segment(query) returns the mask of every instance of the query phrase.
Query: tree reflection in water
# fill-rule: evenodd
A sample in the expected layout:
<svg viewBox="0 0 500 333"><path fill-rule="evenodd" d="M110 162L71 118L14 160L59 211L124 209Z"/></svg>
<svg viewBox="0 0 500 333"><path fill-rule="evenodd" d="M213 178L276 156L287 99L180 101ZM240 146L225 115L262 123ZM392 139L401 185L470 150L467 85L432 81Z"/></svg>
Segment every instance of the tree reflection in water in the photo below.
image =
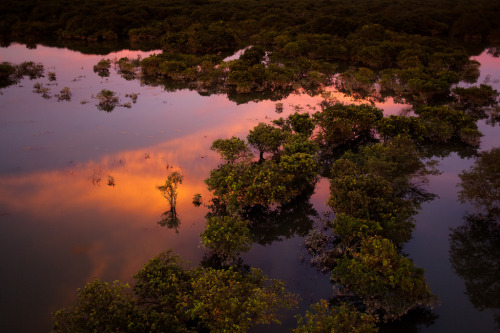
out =
<svg viewBox="0 0 500 333"><path fill-rule="evenodd" d="M270 244L276 241L282 241L297 236L306 236L312 228L314 223L314 218L317 218L319 215L310 202L310 198L314 191L314 187L311 186L298 196L291 200L290 202L279 205L276 209L259 205L248 208L244 215L249 222L249 225L254 241L259 244L264 245Z"/></svg>
<svg viewBox="0 0 500 333"><path fill-rule="evenodd" d="M500 329L500 207L500 148L495 148L487 152L482 153L471 169L460 174L461 179L459 197L462 202L470 202L482 210L482 212L466 215L464 224L452 230L450 237L450 261L457 274L465 280L466 293L471 303L479 310L491 309L495 311L495 320L497 329Z"/></svg>
<svg viewBox="0 0 500 333"><path fill-rule="evenodd" d="M177 215L175 208L165 212L161 215L161 219L158 223L159 225L164 226L165 226L170 229L175 229L176 233L179 233L178 229L180 225L181 222Z"/></svg>
<svg viewBox="0 0 500 333"><path fill-rule="evenodd" d="M471 303L479 310L491 309L496 310L495 319L497 329L500 329L500 231L499 216L494 217L490 215L474 214L466 215L464 224L452 230L450 237L450 261L454 269L459 276L464 279L467 294Z"/></svg>

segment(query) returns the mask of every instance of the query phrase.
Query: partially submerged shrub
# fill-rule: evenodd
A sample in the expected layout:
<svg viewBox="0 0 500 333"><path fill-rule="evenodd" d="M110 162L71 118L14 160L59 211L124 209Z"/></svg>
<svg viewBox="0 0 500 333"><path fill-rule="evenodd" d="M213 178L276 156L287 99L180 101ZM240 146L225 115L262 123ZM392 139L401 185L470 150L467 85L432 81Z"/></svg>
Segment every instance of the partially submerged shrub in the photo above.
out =
<svg viewBox="0 0 500 333"><path fill-rule="evenodd" d="M70 87L65 87L59 92L61 93L54 95L57 97L58 101L71 101L72 94L69 88Z"/></svg>
<svg viewBox="0 0 500 333"><path fill-rule="evenodd" d="M98 109L103 111L110 112L117 106L119 105L119 99L115 94L114 92L106 89L102 89L96 96L99 101L98 106L97 104Z"/></svg>

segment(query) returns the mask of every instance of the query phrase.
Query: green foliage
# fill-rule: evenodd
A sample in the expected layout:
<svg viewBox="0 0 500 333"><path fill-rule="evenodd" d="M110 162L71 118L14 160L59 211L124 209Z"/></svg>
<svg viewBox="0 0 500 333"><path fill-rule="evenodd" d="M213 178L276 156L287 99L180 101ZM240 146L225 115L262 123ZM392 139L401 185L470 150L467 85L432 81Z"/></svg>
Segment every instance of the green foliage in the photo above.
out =
<svg viewBox="0 0 500 333"><path fill-rule="evenodd" d="M234 136L229 139L218 139L213 142L210 149L220 154L222 158L230 163L234 163L239 160L246 160L252 157L251 152L244 141Z"/></svg>
<svg viewBox="0 0 500 333"><path fill-rule="evenodd" d="M396 191L398 196L405 197L405 191L412 185L419 185L427 182L427 176L439 174L435 167L436 161L428 161L424 163L421 155L416 146L409 137L403 135L399 135L381 144L375 144L361 148L358 154L347 153L344 157L355 162L369 172L379 175L388 180Z"/></svg>
<svg viewBox="0 0 500 333"><path fill-rule="evenodd" d="M31 80L43 77L44 75L44 68L43 64L39 63L35 63L31 61L27 61L22 63L18 65L14 65L8 62L4 62L0 63L0 89L7 87L11 85L17 84L23 77L28 76ZM41 91L36 93L42 93Z"/></svg>
<svg viewBox="0 0 500 333"><path fill-rule="evenodd" d="M245 50L245 52L240 56L239 60L240 60L249 65L253 65L261 63L263 61L265 54L265 50L260 46L254 46Z"/></svg>
<svg viewBox="0 0 500 333"><path fill-rule="evenodd" d="M178 193L177 192L178 185L182 183L183 179L183 175L178 171L174 171L173 173L168 176L163 185L157 186L157 188L168 201L172 210L175 210L177 197Z"/></svg>
<svg viewBox="0 0 500 333"><path fill-rule="evenodd" d="M69 88L70 87L63 87L65 88L61 89L60 93L55 95L56 98L57 96L58 101L71 101L72 94Z"/></svg>
<svg viewBox="0 0 500 333"><path fill-rule="evenodd" d="M374 128L377 121L381 119L383 115L382 110L365 104L359 105L346 105L339 103L331 105L325 105L320 112L315 113L313 116L319 131L315 137L322 147L328 147L331 149L348 143L353 141L372 136L374 132Z"/></svg>
<svg viewBox="0 0 500 333"><path fill-rule="evenodd" d="M196 54L207 53L215 53L223 51L231 50L236 44L235 38L231 31L229 26L223 22L219 21L208 24L196 23L191 22L191 24L186 30L179 32L168 32L162 39L162 49L169 52L183 52Z"/></svg>
<svg viewBox="0 0 500 333"><path fill-rule="evenodd" d="M205 182L216 197L228 206L229 211L236 212L241 208L260 204L266 206L276 203L287 203L317 181L318 164L313 157L320 148L304 134L292 133L292 118L296 130L307 133L311 133L311 121L309 116L300 116L296 114L289 119L277 121L272 125L260 123L250 131L247 137L250 145L259 150L260 158L258 162L251 161L247 146L242 140L234 137L230 139L219 139L213 142L212 148L221 154L228 162L211 171L210 176ZM272 153L272 159L264 159L264 153Z"/></svg>
<svg viewBox="0 0 500 333"><path fill-rule="evenodd" d="M273 203L282 203L287 202L307 188L308 185L314 183L317 177L317 168L316 163L311 155L303 153L298 153L291 155L283 155L278 164L273 161L266 161L260 165L253 179L253 183L248 187L248 191L246 196L249 203L256 204L269 205Z"/></svg>
<svg viewBox="0 0 500 333"><path fill-rule="evenodd" d="M378 78L378 69L390 69L394 80L384 80L382 92L391 92L407 102L419 104L431 102L449 95L450 87L463 77L470 82L477 74L477 68L461 47L442 36L451 36L483 40L494 39L500 28L497 18L499 9L494 3L465 0L424 0L413 6L403 1L387 3L382 1L368 2L356 0L349 3L333 2L318 4L292 0L286 6L272 1L236 0L229 3L221 0L180 2L171 0L121 0L105 3L94 0L74 2L50 0L34 0L20 3L8 0L0 8L0 35L10 37L25 37L30 40L46 36L91 41L114 40L128 37L131 41L152 40L163 49L165 58L182 53L183 58L200 58L207 53L219 58L209 66L203 66L201 60L195 65L189 65L186 59L163 59L163 69L153 75L171 78L205 93L208 86L216 91L245 93L265 90L276 95L276 89L295 89L301 87L313 91L331 82L338 63L347 62L358 65L362 68L342 76L344 89L360 89L366 93L375 95L379 93L373 85ZM239 59L232 61L230 65L221 61L223 53L230 53L243 48L247 49ZM158 66L148 67L150 76ZM205 67L201 72L196 66Z"/></svg>
<svg viewBox="0 0 500 333"><path fill-rule="evenodd" d="M113 111L116 106L119 105L119 99L115 94L114 92L106 89L102 89L96 96L96 97L99 101L98 106L97 104L98 109L104 111L109 112Z"/></svg>
<svg viewBox="0 0 500 333"><path fill-rule="evenodd" d="M193 204L197 207L199 207L202 203L202 195L200 193L196 193L193 197Z"/></svg>
<svg viewBox="0 0 500 333"><path fill-rule="evenodd" d="M215 216L207 218L207 223L204 231L201 235L204 246L220 256L226 258L233 258L240 254L240 253L249 251L252 244L252 240L248 226L248 222L241 219L235 216Z"/></svg>
<svg viewBox="0 0 500 333"><path fill-rule="evenodd" d="M332 280L343 285L349 290L362 297L368 313L375 314L381 312L384 320L392 320L400 317L412 309L419 306L432 306L436 299L431 293L425 281L423 270L415 267L412 261L400 255L390 240L378 237L370 237L363 240L359 253L355 252L350 256L346 255L338 261L338 265L332 270Z"/></svg>
<svg viewBox="0 0 500 333"><path fill-rule="evenodd" d="M16 69L12 64L6 62L2 62L0 65L0 88L4 88L14 84L18 81L15 77Z"/></svg>
<svg viewBox="0 0 500 333"><path fill-rule="evenodd" d="M424 123L424 136L430 140L436 142L447 142L452 138L456 138L465 143L472 146L479 146L482 134L477 127L476 120L465 112L453 109L447 106L439 106L433 107L427 106L425 107L421 107L415 110Z"/></svg>
<svg viewBox="0 0 500 333"><path fill-rule="evenodd" d="M260 157L260 161L264 161L264 153L268 153L277 154L279 149L282 145L285 139L285 133L281 130L271 125L266 124L261 122L251 130L249 132L247 138L249 145L253 147L259 151Z"/></svg>
<svg viewBox="0 0 500 333"><path fill-rule="evenodd" d="M375 318L368 314L362 313L352 306L345 303L331 308L325 300L319 300L321 301L310 306L313 312L307 311L304 317L298 316L298 327L292 330L293 333L319 333L330 332L371 333L378 332L378 329L375 325Z"/></svg>
<svg viewBox="0 0 500 333"><path fill-rule="evenodd" d="M481 84L479 87L475 86L467 88L459 87L455 87L452 91L456 100L456 106L468 113L476 118L486 118L487 116L485 110L487 108L498 104L497 99L500 94L489 85Z"/></svg>
<svg viewBox="0 0 500 333"><path fill-rule="evenodd" d="M286 3L265 0L221 1L121 0L103 3L96 0L74 2L49 0L9 1L0 3L0 35L24 37L55 35L64 39L110 40L128 36L132 41L157 39L164 52L139 61L122 58L116 64L124 78L134 78L140 62L142 82L156 84L168 79L178 87L188 87L204 93L246 93L245 102L254 98L250 93L277 98L302 87L311 95L334 81L338 89L355 97L367 97L374 101L382 101L390 94L398 102L413 104L417 117L382 117L382 111L369 105L324 104L314 116L296 113L271 125L260 123L247 135L248 145L259 151L259 162L254 162L247 143L237 138L215 140L211 148L228 161L212 171L205 183L229 213L241 213L245 207L288 203L315 184L319 164L316 156L320 151L324 169L331 169L329 204L337 216L329 225L333 237L318 239L331 245L337 266L332 273L333 279L361 297L369 312L381 311L386 319L397 318L418 304L429 305L432 298L420 271L396 251L411 235L413 217L422 202L431 197L418 187L433 170L421 161L414 144L461 142L478 147L480 135L475 122L497 103L498 93L489 86L451 89L463 78L471 83L478 78L478 66L461 47L441 37L454 36L466 39L484 39L500 28L497 4L491 1L475 2L473 12L469 0L421 0L417 7L407 2L326 1L319 4L293 0ZM165 252L151 261L138 273L135 299L124 293L121 285L91 284L79 296L82 307L56 315L58 327L75 332L80 325L93 325L79 331L175 331L204 330L240 332L257 323L273 321L280 297L291 299L273 282L266 286L261 271L244 274L233 269L185 271L178 257ZM374 330L373 319L344 304L334 310L321 303L315 306L316 314L308 313L297 331L331 330L370 332ZM250 239L247 222L238 217L209 217L203 239L208 249L231 256L250 248ZM474 200L492 210L498 210L494 183L478 163L472 170L462 174L461 200ZM43 65L27 62L17 66L0 64L0 88L16 83L25 75L32 79L43 77ZM179 224L175 209L178 184L182 183L182 175L174 172L159 189L169 201L171 210L162 215L162 222L174 228ZM120 102L114 92L103 90L97 96L100 109L110 112ZM93 69L101 76L109 76L110 60L102 59ZM96 324L96 316L104 316L99 297L113 300L106 310L112 315ZM247 47L239 59L226 62L221 60L233 51ZM339 62L360 66L336 75ZM49 98L49 89L37 83L34 90ZM65 87L57 97L62 100L71 98L71 93ZM378 134L385 143L359 148L378 139ZM339 156L349 149L353 150L335 161L328 157ZM492 188L480 197L477 188ZM453 99L449 107L440 105Z"/></svg>
<svg viewBox="0 0 500 333"><path fill-rule="evenodd" d="M412 202L403 200L395 195L393 186L389 181L373 173L366 173L352 162L344 159L340 159L334 163L330 183L331 194L327 204L337 213L343 213L358 219L369 220L378 222L382 227L381 233L398 244L401 244L409 240L414 226L412 216L416 213L415 208Z"/></svg>
<svg viewBox="0 0 500 333"><path fill-rule="evenodd" d="M290 124L293 131L299 134L301 134L308 138L312 135L315 125L312 120L309 114L307 113L300 113L296 112L296 113L290 115L288 119Z"/></svg>
<svg viewBox="0 0 500 333"><path fill-rule="evenodd" d="M317 172L317 165L312 156L304 153L296 153L292 155L282 156L279 162L271 160L267 160L261 163L245 162L230 164L224 164L211 171L209 178L205 180L209 190L217 197L227 203L234 208L261 204L266 206L275 203L282 203L287 202L299 194L310 184L316 182Z"/></svg>
<svg viewBox="0 0 500 333"><path fill-rule="evenodd" d="M365 228L370 225L374 230L365 230L364 233L381 235L399 246L409 239L414 225L412 216L416 214L421 202L429 200L428 196L417 187L426 181L426 176L437 173L432 162L425 164L420 160L420 156L412 142L407 137L398 137L383 144L376 144L360 149L358 154L348 153L333 163L330 179L330 197L327 204L338 214L343 213L350 217L342 217L348 224L361 222L361 226L351 226L347 228ZM349 236L346 243L352 243L351 236Z"/></svg>
<svg viewBox="0 0 500 333"><path fill-rule="evenodd" d="M5 35L36 36L50 35L58 31L61 37L71 38L105 39L129 36L135 40L150 39L169 32L188 32L192 41L188 45L205 45L211 41L215 44L225 42L218 39L228 38L230 42L246 41L258 34L262 41L286 33L285 29L318 34L334 34L343 38L356 31L359 39L365 43L371 40L379 41L387 38L384 28L412 34L450 36L478 39L487 38L497 27L498 7L492 2L472 2L468 0L424 0L419 2L418 6L398 1L387 3L379 1L368 3L358 0L347 3L327 2L319 6L297 1L289 1L286 6L271 1L236 1L229 3L218 1L205 2L201 1L182 2L159 0L152 1L122 0L110 3L102 3L95 0L77 2L45 1L36 0L25 3L10 1L4 2L0 8L0 33ZM220 26L232 33L228 35L218 33ZM281 43L281 48L294 41L284 38ZM208 38L203 34L204 30L215 37ZM307 49L307 45L296 42L299 47Z"/></svg>
<svg viewBox="0 0 500 333"><path fill-rule="evenodd" d="M161 253L146 263L134 277L136 281L134 288L137 302L140 306L144 316L142 324L146 332L150 330L157 332L171 331L174 332L187 332L192 321L186 313L192 304L192 290L191 286L192 272L185 270L182 266L182 261L180 257L174 254L170 250Z"/></svg>
<svg viewBox="0 0 500 333"><path fill-rule="evenodd" d="M204 331L221 332L243 332L253 325L277 322L277 314L280 309L294 307L297 302L294 295L285 290L284 285L281 281L268 279L259 269L252 269L248 272L242 273L233 268L218 270L210 268L200 268L187 270L182 267L182 260L170 251L166 251L151 259L135 276L136 281L133 294L126 291L129 287L116 281L112 284L95 281L88 284L83 290L79 290L77 303L75 307L59 310L54 315L54 332L168 332L182 333Z"/></svg>
<svg viewBox="0 0 500 333"><path fill-rule="evenodd" d="M49 81L56 81L57 77L56 79L56 73L54 72L48 72L48 75L47 73Z"/></svg>
<svg viewBox="0 0 500 333"><path fill-rule="evenodd" d="M128 31L128 36L132 42L136 42L142 40L152 40L160 38L160 37L163 33L162 29L160 27L154 26L142 26L144 27L137 28L133 28Z"/></svg>
<svg viewBox="0 0 500 333"><path fill-rule="evenodd" d="M98 332L127 331L132 332L134 323L139 317L136 306L136 301L130 293L124 291L130 287L126 284L123 284L118 281L112 283L102 282L96 280L89 283L82 289L78 289L78 298L76 306L65 309L61 309L54 314L54 319L53 332L69 333L72 332Z"/></svg>
<svg viewBox="0 0 500 333"><path fill-rule="evenodd" d="M141 62L140 55L138 58L134 59L130 59L126 57L124 57L120 58L117 62L115 62L118 67L118 72L123 78L127 80L131 80L136 78L136 72L140 66L140 60Z"/></svg>
<svg viewBox="0 0 500 333"><path fill-rule="evenodd" d="M233 208L238 207L240 202L246 202L245 197L247 188L252 181L252 174L256 167L254 165L243 162L220 165L218 168L211 170L209 178L205 179L205 183L207 184L208 190L213 192L213 195Z"/></svg>
<svg viewBox="0 0 500 333"><path fill-rule="evenodd" d="M423 120L417 117L409 116L411 117L390 115L389 117L385 117L379 120L376 125L377 131L381 136L385 140L395 137L399 135L406 135L412 138L413 141L417 143L424 142L425 138L426 131L425 126Z"/></svg>
<svg viewBox="0 0 500 333"><path fill-rule="evenodd" d="M283 144L283 148L282 155L292 155L296 153L304 153L309 155L314 156L319 152L320 148L317 142L310 140L305 136L301 134L294 134L289 135L286 140L287 141Z"/></svg>
<svg viewBox="0 0 500 333"><path fill-rule="evenodd" d="M43 98L48 99L52 98L51 97L50 92L50 88L42 86L44 85L38 82L34 84L33 88L35 89L32 91L38 94L41 94Z"/></svg>
<svg viewBox="0 0 500 333"><path fill-rule="evenodd" d="M109 70L111 66L111 60L109 59L101 59L97 64L93 66L93 71L99 75L101 77L109 77L110 73Z"/></svg>
<svg viewBox="0 0 500 333"><path fill-rule="evenodd" d="M245 332L252 326L258 324L267 324L273 322L279 323L276 314L277 309L290 308L296 305L296 300L294 296L285 290L282 282L275 280L270 280L259 270L254 268L248 273L241 273L233 269L219 270L209 268L196 271L192 283L194 302L189 312L193 318L198 318L211 332Z"/></svg>
<svg viewBox="0 0 500 333"><path fill-rule="evenodd" d="M19 77L28 76L31 80L43 77L44 75L44 68L43 64L39 63L35 63L32 61L27 61L17 65L17 74L15 74Z"/></svg>
<svg viewBox="0 0 500 333"><path fill-rule="evenodd" d="M474 147L479 146L480 140L482 133L478 130L475 117L472 116L463 111L454 109L448 106L427 106L417 108L415 111L419 117L392 116L381 119L377 124L377 130L385 140L386 139L402 134L408 135L415 142L419 144L448 143L455 140Z"/></svg>
<svg viewBox="0 0 500 333"><path fill-rule="evenodd" d="M336 215L335 219L332 221L331 226L332 230L340 243L342 247L342 254L348 250L353 250L359 248L362 240L372 236L379 235L384 230L376 220L353 218L355 217L342 213Z"/></svg>

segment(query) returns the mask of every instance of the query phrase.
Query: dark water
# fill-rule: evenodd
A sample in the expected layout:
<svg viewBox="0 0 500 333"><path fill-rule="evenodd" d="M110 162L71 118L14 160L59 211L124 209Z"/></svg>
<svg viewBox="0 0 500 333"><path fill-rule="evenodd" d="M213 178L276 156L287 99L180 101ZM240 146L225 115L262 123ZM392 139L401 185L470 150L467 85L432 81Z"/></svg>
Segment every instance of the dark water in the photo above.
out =
<svg viewBox="0 0 500 333"><path fill-rule="evenodd" d="M50 330L52 312L75 301L77 288L94 279L132 281L132 275L150 258L164 249L172 248L185 259L187 266L197 266L204 253L199 236L204 228L205 207L194 207L191 201L195 193L201 193L206 200L209 196L203 181L219 162L218 157L208 149L214 139L234 136L243 137L259 122L278 118L294 111L294 106L316 105L319 99L301 95L292 95L283 101L285 112L279 116L272 101L237 105L222 95L204 97L192 91L167 92L158 87L141 86L138 80L126 81L112 68L110 78L101 78L91 69L103 56L82 54L64 49L40 47L31 50L16 44L0 50L0 60L15 63L30 60L43 63L47 72L56 72L57 80L51 83L47 77L33 80L23 79L19 84L0 90L0 259L3 265L0 280L0 332L46 332ZM418 217L413 239L406 245L405 250L425 272L431 290L438 295L442 304L434 310L438 317L430 327L420 326L422 332L494 332L493 310L475 310L465 293L464 281L453 272L449 259L449 230L464 223L463 217L472 207L457 203L458 174L474 162L452 155L440 161L441 175L431 179L428 189L441 197L425 205ZM267 245L256 244L243 258L246 264L261 268L268 276L286 280L289 288L302 296L302 310L312 303L332 295L328 277L310 268L302 237L282 235L280 241ZM162 184L171 170L179 170L185 177L179 191L177 210L181 223L178 232L157 225L168 204L155 187ZM102 88L117 92L122 104L131 100L125 94L138 93L137 102L129 108L118 107L110 113L98 110L95 96ZM489 75L490 84L500 91L500 60L484 54L477 58L482 63L480 83ZM43 83L54 97L66 85L72 92L72 102L58 102L56 98L45 99L32 91L36 82ZM500 145L500 129L481 124L484 135L481 151ZM311 201L318 213L326 210L325 203L328 193L328 182L321 181ZM378 105L387 114L398 114L405 106L390 102ZM146 56L146 52L123 51L105 56L111 58ZM273 326L269 331L286 331L295 325L295 319L288 318L281 327ZM333 93L341 101L350 102L349 98ZM113 177L116 186L107 186L109 176ZM397 328L397 332L410 332L414 326L407 329Z"/></svg>

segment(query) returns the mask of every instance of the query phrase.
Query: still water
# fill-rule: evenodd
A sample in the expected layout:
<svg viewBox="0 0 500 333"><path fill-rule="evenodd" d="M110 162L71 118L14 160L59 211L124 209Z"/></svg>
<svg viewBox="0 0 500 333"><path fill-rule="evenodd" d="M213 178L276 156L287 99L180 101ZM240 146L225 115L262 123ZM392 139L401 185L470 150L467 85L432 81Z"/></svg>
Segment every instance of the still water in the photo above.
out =
<svg viewBox="0 0 500 333"><path fill-rule="evenodd" d="M142 86L138 80L125 80L112 68L109 78L101 78L91 69L104 56L80 54L71 50L38 46L35 50L15 44L0 50L0 62L6 61L16 64L29 60L42 63L46 72L56 72L56 81L51 81L46 77L33 80L26 78L16 85L0 90L0 259L3 265L0 280L0 332L49 332L51 325L51 312L75 302L77 288L96 278L105 281L133 281L132 277L146 261L161 251L170 248L182 256L188 266L197 266L204 254L199 235L204 230L206 207L192 205L193 194L201 193L206 203L209 197L203 181L220 161L209 148L214 139L235 136L244 138L250 129L261 121L266 122L295 111L294 106L315 105L320 99L297 94L282 101L285 107L283 115L275 113L275 102L263 101L237 105L224 95L200 96L197 92L186 90L168 92L159 87ZM449 259L449 230L464 223L463 217L472 207L457 203L458 174L474 162L452 155L440 161L441 175L431 179L428 189L440 198L426 204L418 216L414 236L404 249L417 265L424 268L430 288L441 299L441 305L435 309L436 318L431 326L419 325L421 332L494 332L493 310L475 310L465 293L464 281L453 272ZM328 277L309 267L302 236L283 234L276 237L280 240L266 246L257 244L243 258L246 264L261 268L268 276L285 280L290 290L301 294L301 312L312 303L332 295ZM179 191L177 210L181 223L177 231L157 224L168 205L157 188L172 170L179 170L185 177ZM95 95L103 89L115 91L123 104L130 101L126 94L138 94L137 101L130 108L118 107L109 113L98 110ZM480 83L486 80L500 91L500 60L484 54L476 58L482 63ZM72 94L71 102L43 98L32 91L36 82L50 88L52 97L64 87L69 87ZM326 210L325 204L329 191L327 182L321 181L310 201L318 214ZM484 135L481 150L487 150L500 145L500 129L481 124ZM376 106L383 108L386 115L400 113L406 107L389 101ZM152 53L125 50L105 56L110 59L125 57L134 58ZM273 327L272 331L286 331L295 325L295 318L285 318L282 327ZM336 98L344 102L351 102L349 98L334 92ZM397 332L411 332L412 324L408 329L398 328ZM107 184L111 176L115 186Z"/></svg>

